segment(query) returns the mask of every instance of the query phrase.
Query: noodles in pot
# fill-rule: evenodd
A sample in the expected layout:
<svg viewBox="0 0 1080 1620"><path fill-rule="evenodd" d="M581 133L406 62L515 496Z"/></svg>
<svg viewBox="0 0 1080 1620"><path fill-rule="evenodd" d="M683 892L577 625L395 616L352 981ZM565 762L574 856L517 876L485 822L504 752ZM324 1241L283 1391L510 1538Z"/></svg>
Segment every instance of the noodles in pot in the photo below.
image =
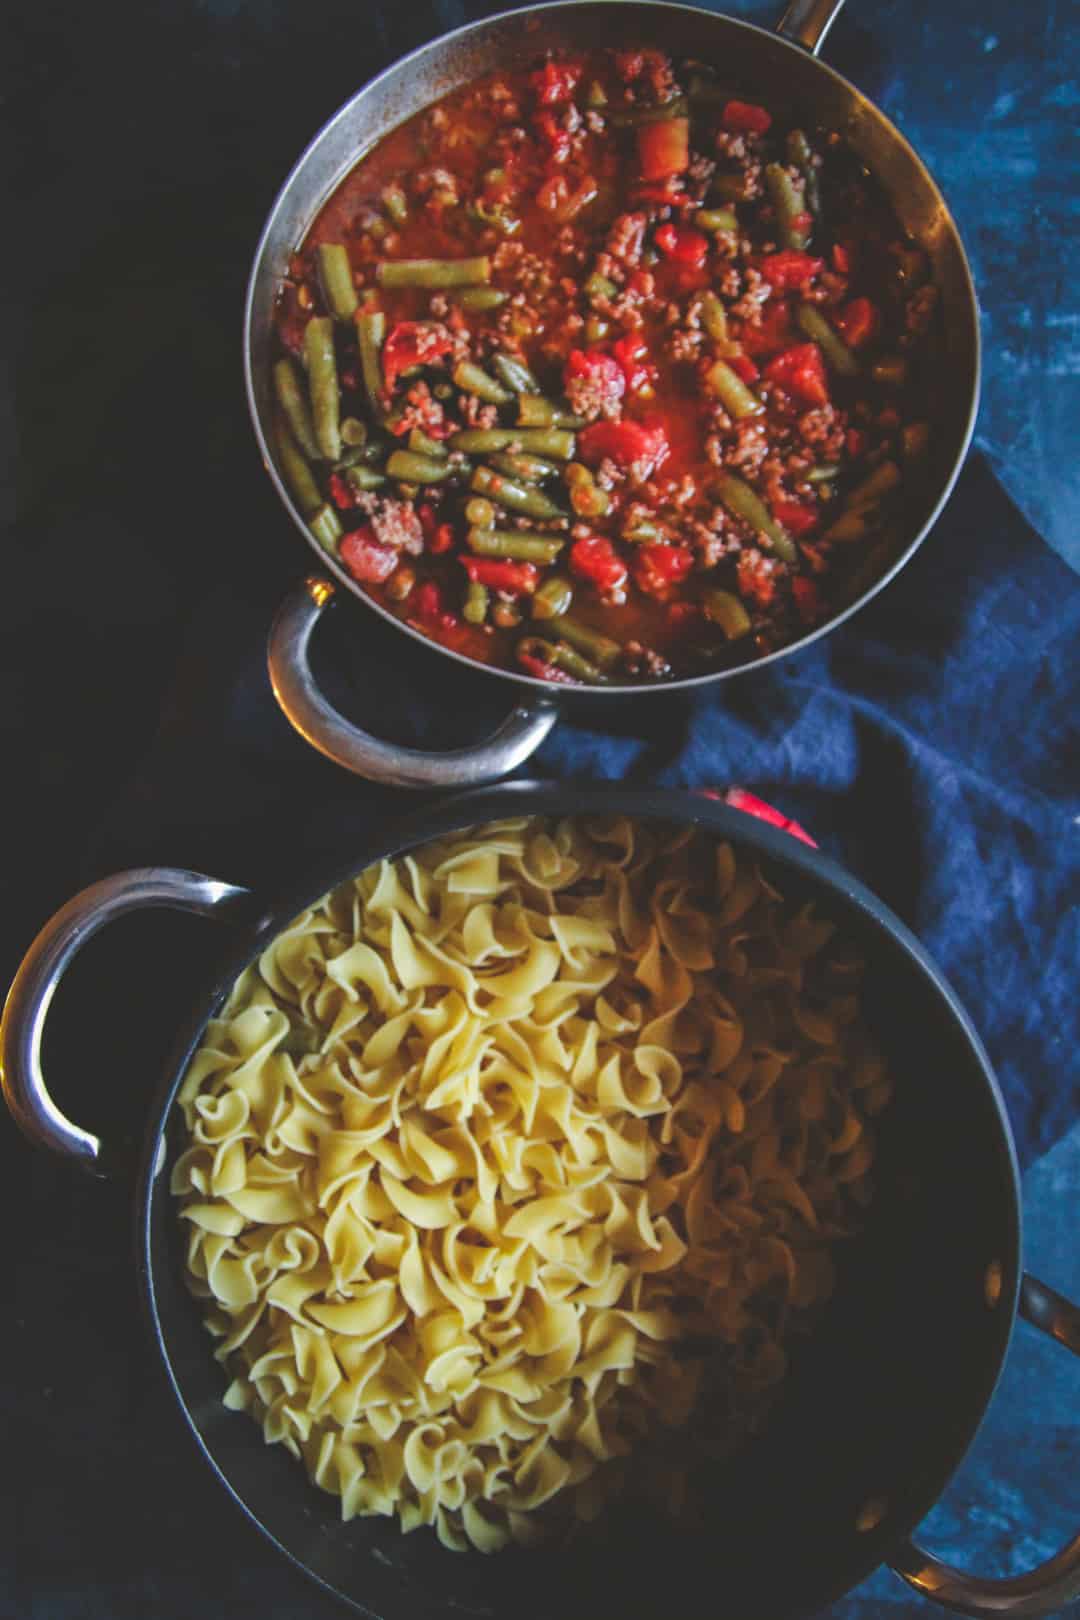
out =
<svg viewBox="0 0 1080 1620"><path fill-rule="evenodd" d="M755 1422L785 1370L784 1340L830 1293L834 1244L856 1229L870 1193L871 1119L889 1100L889 1077L858 1012L859 962L826 921L786 903L751 862L693 829L612 818L515 819L467 831L369 868L302 914L241 977L192 1059L179 1096L189 1138L171 1178L187 1233L186 1272L232 1379L224 1398L305 1463L314 1482L341 1497L342 1514L396 1514L404 1530L431 1524L447 1547L488 1551L539 1536L550 1519L593 1516L636 1458L670 1500L684 1471L663 1439L693 1421L693 1445L715 1455Z"/></svg>

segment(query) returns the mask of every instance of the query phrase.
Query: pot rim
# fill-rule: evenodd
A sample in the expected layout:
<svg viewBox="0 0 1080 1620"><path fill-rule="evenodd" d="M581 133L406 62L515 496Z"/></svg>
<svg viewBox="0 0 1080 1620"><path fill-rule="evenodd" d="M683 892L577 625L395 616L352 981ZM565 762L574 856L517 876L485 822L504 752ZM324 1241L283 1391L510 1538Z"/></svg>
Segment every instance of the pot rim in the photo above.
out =
<svg viewBox="0 0 1080 1620"><path fill-rule="evenodd" d="M258 911L257 919L217 966L213 982L175 1042L144 1133L135 1199L136 1251L139 1288L165 1374L187 1426L211 1470L242 1512L295 1567L357 1612L376 1620L382 1617L317 1573L263 1524L257 1512L233 1486L194 1423L173 1364L157 1304L152 1247L152 1209L157 1181L169 1162L165 1133L174 1113L176 1093L199 1039L241 972L308 904L380 859L391 858L457 830L514 815L624 814L634 819L687 823L749 850L821 887L874 933L883 934L903 954L940 1003L980 1073L995 1125L996 1156L1009 1207L1004 1212L1010 1242L1001 1256L1003 1283L1000 1305L988 1330L983 1394L976 1411L951 1438L947 1463L932 1476L924 1475L906 1492L906 1506L862 1538L863 1551L814 1603L829 1604L859 1585L899 1547L938 1501L971 1449L999 1386L1016 1322L1022 1269L1023 1229L1019 1166L1005 1102L987 1052L955 989L919 940L883 901L828 854L720 801L680 788L624 788L619 785L515 781L472 789L430 802L398 822L388 817L370 838L361 860L327 862L313 878L292 884L279 900ZM773 1620L807 1612L794 1606Z"/></svg>
<svg viewBox="0 0 1080 1620"><path fill-rule="evenodd" d="M276 194L257 243L245 295L242 338L245 393L259 453L284 508L319 561L352 596L410 639L474 672L509 681L552 700L626 696L658 691L694 691L707 685L757 671L810 646L848 620L878 595L913 557L937 521L955 487L972 442L980 402L982 369L980 312L974 280L961 233L936 181L913 146L880 108L828 63L813 55L814 66L869 109L885 126L892 141L906 153L926 182L954 239L971 318L972 376L966 414L953 463L930 510L918 530L877 579L826 623L762 656L731 667L664 682L593 686L556 685L513 669L483 663L439 643L409 625L367 594L335 557L319 544L301 517L279 473L261 423L254 380L252 331L259 269L276 216L306 162L330 129L348 116L356 104L391 74L473 32L507 20L581 10L581 0L543 0L539 3L493 14L439 35L391 62L357 91L328 118L304 148ZM805 47L762 25L674 0L663 0L662 11L683 11L769 40L776 48L806 58ZM646 13L660 11L658 0L618 0L619 5Z"/></svg>

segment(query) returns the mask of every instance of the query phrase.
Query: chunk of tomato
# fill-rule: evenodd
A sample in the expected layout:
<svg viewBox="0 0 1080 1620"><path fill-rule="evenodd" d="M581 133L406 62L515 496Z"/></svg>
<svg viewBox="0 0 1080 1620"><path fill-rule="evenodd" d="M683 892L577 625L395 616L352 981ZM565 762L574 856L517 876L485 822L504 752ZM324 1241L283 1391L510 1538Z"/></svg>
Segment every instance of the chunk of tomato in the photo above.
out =
<svg viewBox="0 0 1080 1620"><path fill-rule="evenodd" d="M665 427L660 423L649 425L635 421L624 420L619 422L605 421L597 422L578 433L578 455L587 465L597 465L608 456L621 467L632 469L640 480L648 478L670 453Z"/></svg>
<svg viewBox="0 0 1080 1620"><path fill-rule="evenodd" d="M394 571L399 560L397 550L377 540L372 529L365 526L346 534L339 543L339 556L350 574L361 583L381 583Z"/></svg>
<svg viewBox="0 0 1080 1620"><path fill-rule="evenodd" d="M683 117L642 124L637 131L638 158L642 177L647 182L661 181L671 176L683 174L689 166L689 120Z"/></svg>
<svg viewBox="0 0 1080 1620"><path fill-rule="evenodd" d="M829 402L825 368L820 349L813 343L803 343L786 349L772 359L764 368L765 379L777 384L798 401L810 405L823 405Z"/></svg>
<svg viewBox="0 0 1080 1620"><path fill-rule="evenodd" d="M763 134L771 127L772 118L768 111L759 105L730 99L725 105L721 114L721 123L724 129L732 133L753 134Z"/></svg>

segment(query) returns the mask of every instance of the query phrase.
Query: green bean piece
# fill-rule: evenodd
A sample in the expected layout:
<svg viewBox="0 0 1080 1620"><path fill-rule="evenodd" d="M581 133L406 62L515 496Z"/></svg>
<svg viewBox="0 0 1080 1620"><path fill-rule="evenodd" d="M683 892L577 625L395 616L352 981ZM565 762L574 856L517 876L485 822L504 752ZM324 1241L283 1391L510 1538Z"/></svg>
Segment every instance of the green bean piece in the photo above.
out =
<svg viewBox="0 0 1080 1620"><path fill-rule="evenodd" d="M520 532L482 528L473 528L468 531L467 542L470 550L480 556L550 565L555 562L565 543L561 538L549 535L537 535Z"/></svg>
<svg viewBox="0 0 1080 1620"><path fill-rule="evenodd" d="M787 153L789 162L799 169L803 177L807 209L816 219L820 221L822 211L817 167L814 160L814 153L804 131L797 129L790 132L787 138Z"/></svg>
<svg viewBox="0 0 1080 1620"><path fill-rule="evenodd" d="M343 533L341 522L334 507L328 504L322 504L308 519L308 527L325 550L332 554L336 553L337 542Z"/></svg>
<svg viewBox="0 0 1080 1620"><path fill-rule="evenodd" d="M504 629L514 628L522 623L522 614L520 608L516 602L498 598L492 608L492 621L496 627Z"/></svg>
<svg viewBox="0 0 1080 1620"><path fill-rule="evenodd" d="M608 122L615 128L629 128L659 122L666 122L673 119L687 116L688 106L686 98L678 95L662 103L644 103L608 114Z"/></svg>
<svg viewBox="0 0 1080 1620"><path fill-rule="evenodd" d="M806 481L813 484L829 483L839 475L841 468L835 464L820 464L810 469L806 476Z"/></svg>
<svg viewBox="0 0 1080 1620"><path fill-rule="evenodd" d="M716 359L705 374L705 384L709 392L716 396L729 414L738 421L764 412L764 404L747 386L723 359Z"/></svg>
<svg viewBox="0 0 1080 1620"><path fill-rule="evenodd" d="M489 589L478 581L470 581L467 587L462 616L471 624L480 625L486 621L490 599Z"/></svg>
<svg viewBox="0 0 1080 1620"><path fill-rule="evenodd" d="M351 448L359 448L366 445L368 436L367 424L357 418L349 416L343 419L340 425L341 436L343 443Z"/></svg>
<svg viewBox="0 0 1080 1620"><path fill-rule="evenodd" d="M520 481L528 483L537 483L560 472L560 468L556 464L545 459L521 453L500 452L491 454L488 458L490 465L498 471Z"/></svg>
<svg viewBox="0 0 1080 1620"><path fill-rule="evenodd" d="M735 595L720 588L711 588L704 593L702 603L706 618L719 626L728 640L736 639L750 631L751 621L743 602Z"/></svg>
<svg viewBox="0 0 1080 1620"><path fill-rule="evenodd" d="M509 294L505 291L491 287L478 287L466 287L451 293L452 300L466 310L473 312L482 312L497 308L507 301Z"/></svg>
<svg viewBox="0 0 1080 1620"><path fill-rule="evenodd" d="M561 575L554 575L547 578L539 587L531 599L531 609L534 618L549 619L564 615L572 603L574 592L572 583Z"/></svg>
<svg viewBox="0 0 1080 1620"><path fill-rule="evenodd" d="M316 440L323 456L333 462L341 455L340 420L340 394L335 356L332 319L328 317L313 317L306 326L304 340L304 352L307 369L309 396Z"/></svg>
<svg viewBox="0 0 1080 1620"><path fill-rule="evenodd" d="M382 421L384 414L382 401L384 392L380 353L385 334L386 320L382 310L360 310L355 319L362 375L366 394L376 421Z"/></svg>
<svg viewBox="0 0 1080 1620"><path fill-rule="evenodd" d="M307 461L294 440L287 421L281 411L274 415L274 435L280 470L290 491L304 516L309 518L323 503L323 498Z"/></svg>
<svg viewBox="0 0 1080 1620"><path fill-rule="evenodd" d="M454 384L460 389L491 403L503 405L510 402L514 396L509 390L505 389L483 369L468 361L460 361L451 374Z"/></svg>
<svg viewBox="0 0 1080 1620"><path fill-rule="evenodd" d="M622 531L622 538L628 542L643 544L651 544L665 541L668 537L665 530L659 525L648 521L641 520L636 522Z"/></svg>
<svg viewBox="0 0 1080 1620"><path fill-rule="evenodd" d="M519 428L465 429L451 436L449 443L452 449L468 452L481 453L517 448L562 460L569 460L573 453L574 438L572 433L557 429Z"/></svg>
<svg viewBox="0 0 1080 1620"><path fill-rule="evenodd" d="M382 206L395 224L399 225L405 223L408 217L408 204L405 190L396 182L392 182L384 188L381 198Z"/></svg>
<svg viewBox="0 0 1080 1620"><path fill-rule="evenodd" d="M566 641L551 642L539 636L526 636L519 642L519 650L525 655L561 669L576 679L589 684L608 684L606 676Z"/></svg>
<svg viewBox="0 0 1080 1620"><path fill-rule="evenodd" d="M578 429L585 425L585 419L560 408L556 403L540 395L520 395L518 399L518 422L524 427L554 427L568 429Z"/></svg>
<svg viewBox="0 0 1080 1620"><path fill-rule="evenodd" d="M694 224L700 229L712 234L727 231L735 231L738 227L738 221L734 209L720 208L718 209L700 209L694 217Z"/></svg>
<svg viewBox="0 0 1080 1620"><path fill-rule="evenodd" d="M346 322L352 320L358 306L356 290L353 282L351 266L344 245L336 244L320 244L316 250L319 279L326 305L333 317L339 321Z"/></svg>
<svg viewBox="0 0 1080 1620"><path fill-rule="evenodd" d="M445 459L448 453L445 445L442 441L432 438L419 429L415 428L410 431L408 438L408 448L415 453Z"/></svg>
<svg viewBox="0 0 1080 1620"><path fill-rule="evenodd" d="M465 504L464 510L466 519L471 526L481 528L494 528L497 522L498 514L493 503L482 497L472 497Z"/></svg>
<svg viewBox="0 0 1080 1620"><path fill-rule="evenodd" d="M725 307L717 294L710 290L702 294L700 308L702 322L709 337L716 342L725 343L729 341L730 337Z"/></svg>
<svg viewBox="0 0 1080 1620"><path fill-rule="evenodd" d="M584 291L587 297L591 299L601 298L610 299L615 297L618 290L616 284L598 271L594 271L587 279L584 284Z"/></svg>
<svg viewBox="0 0 1080 1620"><path fill-rule="evenodd" d="M495 353L492 358L492 364L503 384L515 394L537 394L541 392L539 383L527 365L502 353Z"/></svg>
<svg viewBox="0 0 1080 1620"><path fill-rule="evenodd" d="M858 360L852 350L844 343L835 330L814 305L801 304L797 312L797 321L804 333L819 345L826 361L837 374L843 376L855 376L860 369Z"/></svg>
<svg viewBox="0 0 1080 1620"><path fill-rule="evenodd" d="M786 562L797 560L797 548L785 529L776 521L759 495L741 479L730 473L722 473L717 480L716 489L722 502L732 514L747 521L757 531L767 536L776 555Z"/></svg>
<svg viewBox="0 0 1080 1620"><path fill-rule="evenodd" d="M387 461L387 471L392 478L419 485L439 483L450 477L452 469L446 460L418 454L409 450L396 450Z"/></svg>
<svg viewBox="0 0 1080 1620"><path fill-rule="evenodd" d="M603 516L610 510L611 498L608 492L597 484L593 474L588 467L580 463L571 463L566 470L566 482L569 488L571 505L577 515L588 518Z"/></svg>
<svg viewBox="0 0 1080 1620"><path fill-rule="evenodd" d="M749 200L747 178L742 170L716 172L712 180L710 190L713 195L725 201L737 202Z"/></svg>
<svg viewBox="0 0 1080 1620"><path fill-rule="evenodd" d="M901 445L904 456L908 459L916 459L925 454L929 446L929 425L925 422L917 422L904 425L901 432Z"/></svg>
<svg viewBox="0 0 1080 1620"><path fill-rule="evenodd" d="M596 109L607 105L608 97L601 83L594 79L589 85L586 94L587 105L591 108Z"/></svg>
<svg viewBox="0 0 1080 1620"><path fill-rule="evenodd" d="M301 374L295 362L290 357L283 357L273 367L273 377L276 396L298 446L309 459L321 459L322 451L316 438L307 397L302 384Z"/></svg>
<svg viewBox="0 0 1080 1620"><path fill-rule="evenodd" d="M381 488L387 481L386 475L372 467L359 464L349 466L345 470L345 477L350 486L360 492L367 492Z"/></svg>
<svg viewBox="0 0 1080 1620"><path fill-rule="evenodd" d="M861 540L866 535L868 528L867 518L861 510L850 510L843 513L821 536L822 541L843 543Z"/></svg>
<svg viewBox="0 0 1080 1620"><path fill-rule="evenodd" d="M471 486L474 491L508 510L519 512L535 518L555 518L565 516L564 510L540 490L515 481L485 466L478 466L472 477Z"/></svg>
<svg viewBox="0 0 1080 1620"><path fill-rule="evenodd" d="M440 289L490 282L491 266L487 255L457 259L441 259L383 260L376 266L376 279L381 286L388 288L417 287Z"/></svg>
<svg viewBox="0 0 1080 1620"><path fill-rule="evenodd" d="M601 669L607 669L617 662L623 653L619 643L580 621L567 615L564 611L545 627L545 632L554 631L563 639L589 658Z"/></svg>
<svg viewBox="0 0 1080 1620"><path fill-rule="evenodd" d="M882 357L871 366L871 375L874 381L889 387L902 387L907 379L907 361L903 356L889 355Z"/></svg>
<svg viewBox="0 0 1080 1620"><path fill-rule="evenodd" d="M849 492L845 502L845 509L849 511L862 509L877 502L880 498L899 485L902 477L896 463L887 460L879 464L862 482Z"/></svg>
<svg viewBox="0 0 1080 1620"><path fill-rule="evenodd" d="M593 345L603 341L609 334L611 330L611 322L605 318L590 314L586 319L584 330L585 339L588 344Z"/></svg>
<svg viewBox="0 0 1080 1620"><path fill-rule="evenodd" d="M767 191L775 213L778 239L784 248L802 251L809 241L810 230L806 222L807 214L806 201L803 187L793 180L787 168L777 163L766 164L764 173Z"/></svg>

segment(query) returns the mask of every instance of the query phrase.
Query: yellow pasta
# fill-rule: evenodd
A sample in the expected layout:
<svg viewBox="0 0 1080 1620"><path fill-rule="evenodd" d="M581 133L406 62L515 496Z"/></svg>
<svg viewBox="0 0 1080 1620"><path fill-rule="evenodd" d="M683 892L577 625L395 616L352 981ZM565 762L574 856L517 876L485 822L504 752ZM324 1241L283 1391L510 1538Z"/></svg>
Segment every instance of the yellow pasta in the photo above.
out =
<svg viewBox="0 0 1080 1620"><path fill-rule="evenodd" d="M297 918L243 975L191 1061L179 1095L189 1139L171 1175L186 1235L188 1277L231 1378L224 1398L303 1462L316 1485L341 1497L342 1514L396 1515L403 1530L432 1525L445 1546L495 1552L512 1540L529 1544L550 1521L593 1518L636 1461L675 1503L686 1483L671 1458L674 1429L685 1461L720 1454L758 1421L785 1369L784 1338L810 1322L833 1286L832 1247L856 1228L870 1193L874 1117L889 1101L890 1077L858 1013L858 966L824 919L787 904L752 863L694 830L617 818L513 819L461 833L365 871Z"/></svg>

